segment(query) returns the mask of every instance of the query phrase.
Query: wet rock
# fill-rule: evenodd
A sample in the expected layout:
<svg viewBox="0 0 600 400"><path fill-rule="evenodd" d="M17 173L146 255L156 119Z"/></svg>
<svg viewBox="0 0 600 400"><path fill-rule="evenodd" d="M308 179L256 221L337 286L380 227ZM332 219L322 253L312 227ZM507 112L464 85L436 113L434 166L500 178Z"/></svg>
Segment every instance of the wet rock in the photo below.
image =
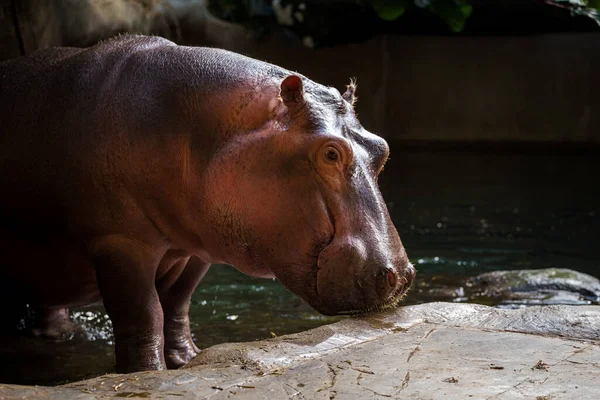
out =
<svg viewBox="0 0 600 400"><path fill-rule="evenodd" d="M517 307L531 305L565 304L569 305L596 304L600 303L600 280L589 275L568 269L550 268L548 269L501 271L495 271L479 275L470 279L466 283L468 297L473 301L493 303L506 307Z"/></svg>
<svg viewBox="0 0 600 400"><path fill-rule="evenodd" d="M203 398L219 399L304 398L316 399L375 398L472 398L525 399L540 398L565 399L594 399L597 394L597 379L592 372L600 363L600 306L551 306L506 310L471 304L428 303L345 320L305 332L252 343L227 343L206 349L185 369L166 371L104 376L55 388L0 385L0 398L89 399L112 398L192 399Z"/></svg>

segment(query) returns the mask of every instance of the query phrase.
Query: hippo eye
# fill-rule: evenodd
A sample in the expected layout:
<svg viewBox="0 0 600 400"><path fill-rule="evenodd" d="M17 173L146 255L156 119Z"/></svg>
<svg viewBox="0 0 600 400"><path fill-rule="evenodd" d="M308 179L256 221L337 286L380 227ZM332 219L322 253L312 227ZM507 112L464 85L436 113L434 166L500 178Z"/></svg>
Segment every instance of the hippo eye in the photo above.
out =
<svg viewBox="0 0 600 400"><path fill-rule="evenodd" d="M328 161L335 162L338 160L339 156L338 151L335 149L331 147L329 147L326 152L325 155Z"/></svg>

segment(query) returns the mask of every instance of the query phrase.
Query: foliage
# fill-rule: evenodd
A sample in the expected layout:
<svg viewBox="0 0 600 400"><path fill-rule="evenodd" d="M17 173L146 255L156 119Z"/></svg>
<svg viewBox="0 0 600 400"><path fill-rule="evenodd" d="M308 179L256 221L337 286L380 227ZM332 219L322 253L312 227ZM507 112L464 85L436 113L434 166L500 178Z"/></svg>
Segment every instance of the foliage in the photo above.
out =
<svg viewBox="0 0 600 400"><path fill-rule="evenodd" d="M373 7L376 12L380 18L386 21L393 21L403 15L408 5L408 0L373 0Z"/></svg>
<svg viewBox="0 0 600 400"><path fill-rule="evenodd" d="M553 5L560 7L569 9L573 16L579 15L586 16L595 20L598 25L600 25L600 0L546 0L547 3Z"/></svg>
<svg viewBox="0 0 600 400"><path fill-rule="evenodd" d="M344 31L344 26L336 26L337 20L356 21L357 15L365 17L364 21L373 21L400 22L404 15L421 10L421 15L430 13L441 19L453 33L458 33L463 31L469 18L473 12L472 2L479 8L483 8L482 1L467 0L292 0L208 0L209 10L220 18L233 22L242 23L259 32L266 32L275 24L283 25L292 30L301 37L310 37L318 42L325 37L333 35L341 28L347 36L353 32ZM542 7L557 7L568 10L572 16L583 16L591 18L600 26L600 0L535 0Z"/></svg>
<svg viewBox="0 0 600 400"><path fill-rule="evenodd" d="M472 11L472 7L467 0L370 0L375 11L380 18L386 21L394 21L404 14L411 3L420 8L427 9L442 18L453 32L459 32L463 30L466 22ZM584 16L594 19L600 26L600 0L544 0L547 4L563 8L569 9L573 16Z"/></svg>
<svg viewBox="0 0 600 400"><path fill-rule="evenodd" d="M466 22L472 11L472 6L465 0L372 0L372 6L380 18L386 21L394 21L404 14L410 3L419 8L427 9L438 16L445 21L449 28L454 32L461 32L464 28Z"/></svg>

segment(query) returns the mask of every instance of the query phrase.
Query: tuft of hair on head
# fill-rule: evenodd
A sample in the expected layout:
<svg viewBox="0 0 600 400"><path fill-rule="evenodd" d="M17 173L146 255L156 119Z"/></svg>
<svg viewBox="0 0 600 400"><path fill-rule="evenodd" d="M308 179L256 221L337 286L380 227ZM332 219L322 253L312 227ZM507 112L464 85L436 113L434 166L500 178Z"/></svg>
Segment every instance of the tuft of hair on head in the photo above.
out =
<svg viewBox="0 0 600 400"><path fill-rule="evenodd" d="M350 82L346 87L347 89L342 96L344 100L345 100L349 103L354 107L355 104L358 99L356 95L355 95L357 87L356 78L350 78Z"/></svg>

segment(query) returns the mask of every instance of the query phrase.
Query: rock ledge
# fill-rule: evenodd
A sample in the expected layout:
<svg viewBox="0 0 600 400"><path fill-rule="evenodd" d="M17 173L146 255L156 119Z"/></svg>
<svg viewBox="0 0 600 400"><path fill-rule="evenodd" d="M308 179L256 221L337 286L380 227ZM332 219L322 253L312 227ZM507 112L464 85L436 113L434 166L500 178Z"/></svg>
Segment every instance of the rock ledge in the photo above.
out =
<svg viewBox="0 0 600 400"><path fill-rule="evenodd" d="M0 384L0 399L93 399L116 398L186 399L211 398L259 399L264 398L349 399L353 398L452 399L596 399L600 374L600 306L552 306L505 310L472 304L428 303L350 319L301 333L250 343L227 343L206 349L185 369L124 375L108 375L55 388Z"/></svg>

